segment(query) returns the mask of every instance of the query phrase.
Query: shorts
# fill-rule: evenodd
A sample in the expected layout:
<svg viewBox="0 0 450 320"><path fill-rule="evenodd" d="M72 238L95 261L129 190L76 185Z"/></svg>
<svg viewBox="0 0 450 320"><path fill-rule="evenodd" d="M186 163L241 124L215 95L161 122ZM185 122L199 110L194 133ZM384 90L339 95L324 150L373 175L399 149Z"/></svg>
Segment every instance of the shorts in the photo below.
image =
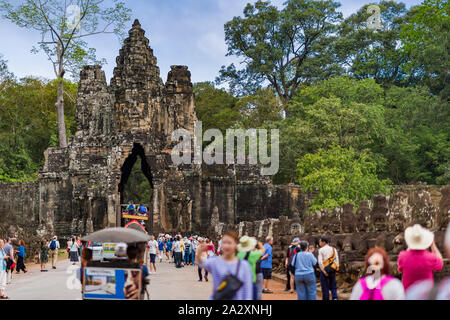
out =
<svg viewBox="0 0 450 320"><path fill-rule="evenodd" d="M295 275L295 267L290 265L289 264L288 269L289 273L293 276Z"/></svg>
<svg viewBox="0 0 450 320"><path fill-rule="evenodd" d="M156 259L156 254L150 254L150 263L155 263Z"/></svg>
<svg viewBox="0 0 450 320"><path fill-rule="evenodd" d="M263 274L263 278L266 279L271 279L272 271L272 269L270 268L261 268L261 270Z"/></svg>

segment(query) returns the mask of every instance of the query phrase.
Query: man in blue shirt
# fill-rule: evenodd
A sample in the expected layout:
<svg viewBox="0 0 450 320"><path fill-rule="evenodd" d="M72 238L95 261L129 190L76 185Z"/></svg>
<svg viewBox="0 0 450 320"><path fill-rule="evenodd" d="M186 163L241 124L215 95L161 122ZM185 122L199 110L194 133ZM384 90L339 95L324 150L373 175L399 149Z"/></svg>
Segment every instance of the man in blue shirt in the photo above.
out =
<svg viewBox="0 0 450 320"><path fill-rule="evenodd" d="M272 270L272 255L273 249L272 247L273 243L273 239L272 237L268 237L266 238L266 242L264 245L265 252L261 258L261 265L260 265L263 275L264 280L263 284L263 288L262 292L265 293L272 293L274 292L269 289L269 282L271 278Z"/></svg>

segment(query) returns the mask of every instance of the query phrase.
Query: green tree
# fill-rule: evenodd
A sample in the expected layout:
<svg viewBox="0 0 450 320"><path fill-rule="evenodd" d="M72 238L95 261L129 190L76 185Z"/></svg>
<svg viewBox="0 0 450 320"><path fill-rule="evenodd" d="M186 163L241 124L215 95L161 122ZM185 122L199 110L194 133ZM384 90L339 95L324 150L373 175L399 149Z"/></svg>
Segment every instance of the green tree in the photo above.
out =
<svg viewBox="0 0 450 320"><path fill-rule="evenodd" d="M227 129L234 127L239 119L240 115L238 107L236 105L239 99L231 95L222 89L215 88L214 84L210 82L202 82L194 84L193 90L195 95L197 116L199 120L203 122L203 131L214 128L220 129L224 134Z"/></svg>
<svg viewBox="0 0 450 320"><path fill-rule="evenodd" d="M97 64L103 62L96 59L95 48L90 48L84 39L95 34L112 33L121 36L126 22L130 20L130 9L126 8L123 2L119 0L112 0L112 6L108 7L103 0L76 0L72 1L48 0L22 0L15 6L11 4L9 0L0 0L0 11L4 12L4 17L19 26L24 28L36 30L41 33L41 40L38 47L34 47L32 51L36 53L43 50L52 64L55 75L58 81L57 99L55 104L58 116L58 125L59 145L63 148L67 147L66 131L64 117L64 77L67 70L76 78L82 65L92 63Z"/></svg>
<svg viewBox="0 0 450 320"><path fill-rule="evenodd" d="M9 72L6 60L3 60L3 56L4 55L0 54L0 82L12 77L13 75L13 74ZM1 86L0 89L1 91Z"/></svg>
<svg viewBox="0 0 450 320"><path fill-rule="evenodd" d="M337 77L303 88L291 101L289 105L290 117L280 121L274 126L280 129L280 152L283 156L278 174L274 177L274 181L278 183L294 182L295 170L298 158L308 153L314 153L321 148L326 148L333 144L343 147L352 147L356 150L370 149L374 145L382 144L385 129L383 99L384 90L372 79L358 80L345 77ZM376 153L376 160L379 166L383 165L384 159Z"/></svg>
<svg viewBox="0 0 450 320"><path fill-rule="evenodd" d="M272 88L258 89L254 94L240 98L237 103L237 107L240 113L240 118L237 126L247 129L252 128L258 128L280 120L282 119L282 107L279 99L275 94Z"/></svg>
<svg viewBox="0 0 450 320"><path fill-rule="evenodd" d="M415 183L419 181L435 184L444 184L449 183L448 174L450 167L449 161L450 149L450 125L448 121L450 109L438 96L432 95L427 87L423 86L403 88L393 86L386 91L386 111L385 115L386 123L385 140L373 150L382 154L387 160L387 174L396 184L403 183Z"/></svg>
<svg viewBox="0 0 450 320"><path fill-rule="evenodd" d="M25 78L20 80L10 79L0 82L0 167L4 173L4 180L17 181L36 180L37 173L44 160L43 153L48 147L58 145L58 136L57 115L54 103L57 93L57 80L51 81L33 78ZM77 84L65 81L65 95L69 98L65 109L65 118L69 136L76 131L75 110L75 98L77 90Z"/></svg>
<svg viewBox="0 0 450 320"><path fill-rule="evenodd" d="M407 10L405 4L392 1L382 1L377 5L380 9L381 29L377 30L369 28L367 22L372 13L368 12L368 8L371 4L366 4L357 12L351 15L342 22L339 27L339 36L335 46L336 53L340 61L347 70L349 74L359 79L371 78L375 79L378 83L389 84L403 84L407 79L406 68L405 68L408 57L405 53L401 51L400 31L405 22Z"/></svg>
<svg viewBox="0 0 450 320"><path fill-rule="evenodd" d="M227 56L233 55L241 59L244 69L238 71L233 64L227 67L223 66L216 82L228 82L230 88L234 94L245 95L252 94L265 84L270 84L281 100L283 107L287 106L287 102L293 97L298 87L303 83L309 83L318 79L324 79L340 71L329 48L329 44L333 41L337 22L341 21L343 15L336 9L341 5L334 1L292 0L287 1L284 8L280 10L269 2L260 0L253 4L248 4L243 11L244 17L235 17L225 24L225 37L228 48Z"/></svg>
<svg viewBox="0 0 450 320"><path fill-rule="evenodd" d="M428 86L434 94L440 94L446 102L450 93L449 84L449 74L450 66L449 55L450 49L449 45L450 13L450 2L443 0L424 0L422 4L411 8L408 18L408 23L402 25L401 38L404 44L404 52L411 56L408 66L415 77Z"/></svg>
<svg viewBox="0 0 450 320"><path fill-rule="evenodd" d="M374 194L388 192L389 180L380 180L377 175L377 167L370 154L364 152L360 153L351 148L344 148L335 145L328 149L319 149L317 153L304 155L297 163L298 182L308 190L316 193L312 203L311 210L326 208L333 208L347 202L358 204L360 200L371 199Z"/></svg>

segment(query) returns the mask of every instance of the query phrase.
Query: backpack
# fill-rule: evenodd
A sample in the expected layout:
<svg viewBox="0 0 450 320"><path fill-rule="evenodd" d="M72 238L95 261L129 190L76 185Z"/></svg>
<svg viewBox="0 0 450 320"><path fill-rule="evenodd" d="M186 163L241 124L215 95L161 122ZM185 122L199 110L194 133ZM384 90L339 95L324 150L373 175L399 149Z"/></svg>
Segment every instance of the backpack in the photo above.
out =
<svg viewBox="0 0 450 320"><path fill-rule="evenodd" d="M336 250L334 247L330 247L333 249L332 255L325 261L323 263L325 271L329 274L332 274L338 271L339 271L339 265L335 262L336 258Z"/></svg>
<svg viewBox="0 0 450 320"><path fill-rule="evenodd" d="M292 245L289 249L288 259L289 263L290 266L292 264L292 260L294 256L295 258L297 251L297 247L292 247Z"/></svg>
<svg viewBox="0 0 450 320"><path fill-rule="evenodd" d="M146 206L142 205L141 205L139 209L140 212L142 213L146 213L147 211L147 210Z"/></svg>
<svg viewBox="0 0 450 320"><path fill-rule="evenodd" d="M56 241L54 240L52 240L49 247L51 251L52 250L55 250L56 248Z"/></svg>

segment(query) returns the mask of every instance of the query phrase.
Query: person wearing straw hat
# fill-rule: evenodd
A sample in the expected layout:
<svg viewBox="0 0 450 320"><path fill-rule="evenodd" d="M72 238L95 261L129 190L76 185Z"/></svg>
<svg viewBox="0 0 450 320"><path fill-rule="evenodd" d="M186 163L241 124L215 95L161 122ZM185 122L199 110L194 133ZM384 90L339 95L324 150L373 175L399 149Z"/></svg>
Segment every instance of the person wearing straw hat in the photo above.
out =
<svg viewBox="0 0 450 320"><path fill-rule="evenodd" d="M436 283L432 280L428 280L417 282L411 286L408 290L406 294L406 300L450 300L450 276L448 276ZM447 257L450 259L450 224L449 222L446 232L444 242L444 246Z"/></svg>
<svg viewBox="0 0 450 320"><path fill-rule="evenodd" d="M252 271L253 291L253 300L257 300L258 295L257 288L257 284L256 265L258 261L264 252L264 248L263 248L261 243L259 243L254 237L244 236L240 238L238 246L238 252L237 257L242 260L247 260L249 263Z"/></svg>
<svg viewBox="0 0 450 320"><path fill-rule="evenodd" d="M413 284L416 282L424 280L433 280L433 271L440 271L443 266L443 258L434 241L434 234L417 223L416 225L409 227L405 230L405 240L408 247L408 250L400 252L398 259L398 270L404 275L402 280L405 291ZM426 249L430 248L431 252Z"/></svg>

